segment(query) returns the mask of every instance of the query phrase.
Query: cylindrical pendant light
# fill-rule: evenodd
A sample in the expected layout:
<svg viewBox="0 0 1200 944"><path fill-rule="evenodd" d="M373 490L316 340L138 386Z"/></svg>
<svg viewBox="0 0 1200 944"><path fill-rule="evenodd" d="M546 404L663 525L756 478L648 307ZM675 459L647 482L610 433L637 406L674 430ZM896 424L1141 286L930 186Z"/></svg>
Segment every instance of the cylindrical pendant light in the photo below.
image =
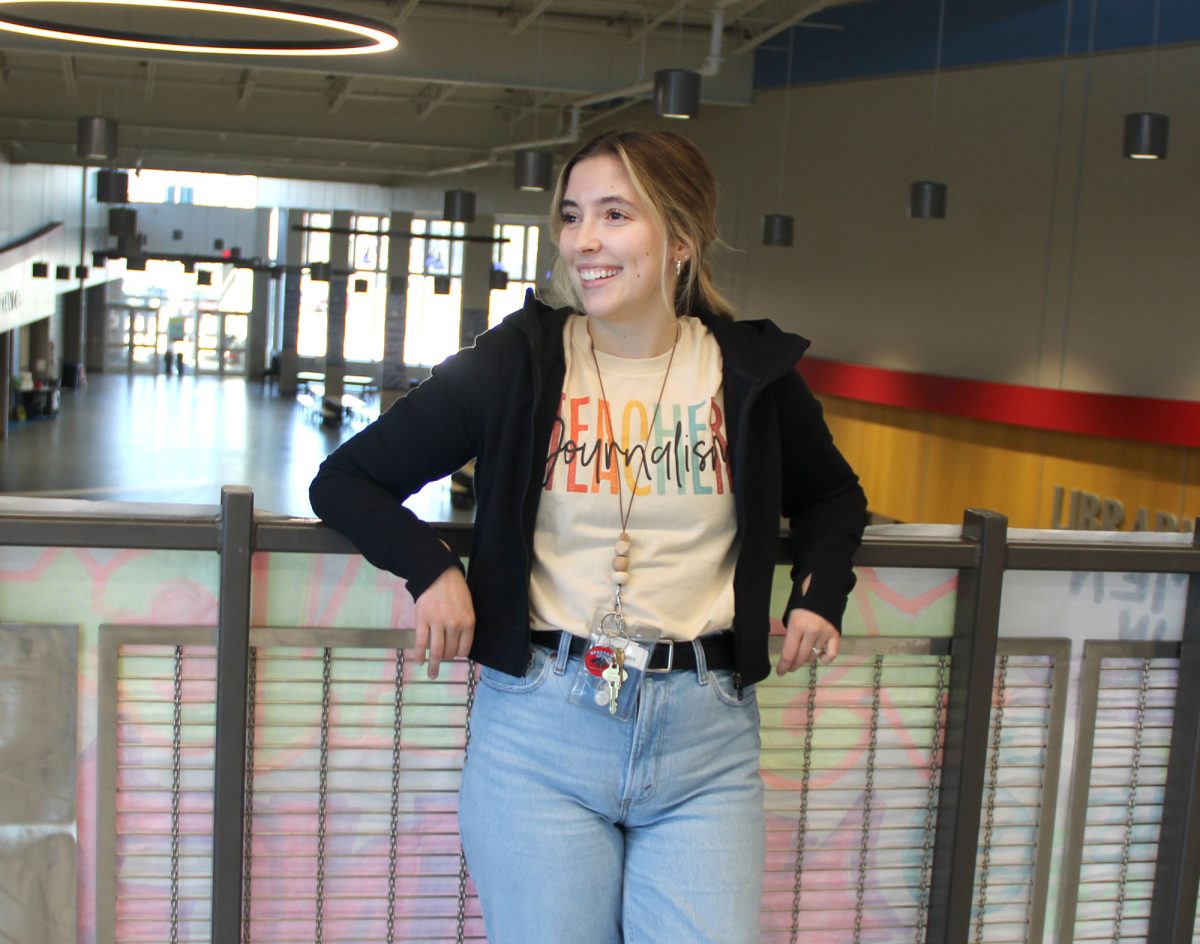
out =
<svg viewBox="0 0 1200 944"><path fill-rule="evenodd" d="M544 191L550 188L552 177L552 156L549 152L530 149L516 151L514 163L514 186L520 191Z"/></svg>
<svg viewBox="0 0 1200 944"><path fill-rule="evenodd" d="M99 203L106 203L123 204L128 202L128 173L107 169L102 169L97 172L96 179L96 198Z"/></svg>
<svg viewBox="0 0 1200 944"><path fill-rule="evenodd" d="M130 208L120 207L110 208L108 215L108 230L110 236L133 236L137 230L137 211Z"/></svg>
<svg viewBox="0 0 1200 944"><path fill-rule="evenodd" d="M65 281L71 279L71 270L69 266L65 265L58 265L55 270L56 280Z"/></svg>
<svg viewBox="0 0 1200 944"><path fill-rule="evenodd" d="M447 275L434 275L434 294L441 295L449 295L451 292L451 277Z"/></svg>
<svg viewBox="0 0 1200 944"><path fill-rule="evenodd" d="M764 216L762 241L764 246L771 246L790 247L793 243L794 218L790 215L780 214L768 214Z"/></svg>
<svg viewBox="0 0 1200 944"><path fill-rule="evenodd" d="M1167 155L1167 147L1169 127L1169 117L1163 114L1143 112L1127 114L1125 118L1123 152L1125 157L1136 159L1165 159Z"/></svg>
<svg viewBox="0 0 1200 944"><path fill-rule="evenodd" d="M502 268L493 267L490 271L489 278L489 290L503 290L507 289L508 283L508 273Z"/></svg>
<svg viewBox="0 0 1200 944"><path fill-rule="evenodd" d="M367 278L356 278L354 281L354 292L360 294L369 292L369 284Z"/></svg>
<svg viewBox="0 0 1200 944"><path fill-rule="evenodd" d="M44 262L33 262L31 268L31 273L33 278L47 278L49 273L49 265Z"/></svg>
<svg viewBox="0 0 1200 944"><path fill-rule="evenodd" d="M910 194L910 218L917 219L944 219L946 215L948 192L947 184L940 182L923 180L912 182Z"/></svg>
<svg viewBox="0 0 1200 944"><path fill-rule="evenodd" d="M206 286L212 286L212 272L208 270L201 270L196 273L197 285Z"/></svg>
<svg viewBox="0 0 1200 944"><path fill-rule="evenodd" d="M677 69L662 69L655 72L655 111L659 117L683 119L698 117L700 102L700 73L691 70Z"/></svg>
<svg viewBox="0 0 1200 944"><path fill-rule="evenodd" d="M447 221L468 223L475 222L475 210L476 194L471 191L457 189L444 191L444 210L443 219Z"/></svg>
<svg viewBox="0 0 1200 944"><path fill-rule="evenodd" d="M116 120L103 117L80 117L77 122L77 156L84 160L111 160L117 156L118 146L118 124Z"/></svg>
<svg viewBox="0 0 1200 944"><path fill-rule="evenodd" d="M76 278L83 279L87 279L89 272L87 265L76 265L74 272Z"/></svg>

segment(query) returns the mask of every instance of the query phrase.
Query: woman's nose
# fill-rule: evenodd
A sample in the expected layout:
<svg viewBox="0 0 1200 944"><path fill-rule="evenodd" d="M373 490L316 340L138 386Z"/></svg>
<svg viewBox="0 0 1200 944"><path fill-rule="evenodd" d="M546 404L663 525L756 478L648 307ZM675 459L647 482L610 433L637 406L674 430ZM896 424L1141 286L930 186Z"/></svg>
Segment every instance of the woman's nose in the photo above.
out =
<svg viewBox="0 0 1200 944"><path fill-rule="evenodd" d="M576 246L579 251L593 251L598 249L600 244L598 227L591 221L585 220L581 222L577 231L576 242Z"/></svg>

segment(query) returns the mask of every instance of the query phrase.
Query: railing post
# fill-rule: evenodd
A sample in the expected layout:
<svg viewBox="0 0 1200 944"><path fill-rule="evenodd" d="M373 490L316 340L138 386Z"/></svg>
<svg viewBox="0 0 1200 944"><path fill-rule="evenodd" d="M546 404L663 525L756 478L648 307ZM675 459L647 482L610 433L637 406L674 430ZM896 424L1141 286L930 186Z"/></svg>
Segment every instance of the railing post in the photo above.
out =
<svg viewBox="0 0 1200 944"><path fill-rule="evenodd" d="M212 944L238 944L240 938L247 694L251 568L254 535L252 490L243 486L222 487L219 537L220 571L219 616L216 667L216 717L214 763L213 869L212 890Z"/></svg>
<svg viewBox="0 0 1200 944"><path fill-rule="evenodd" d="M964 515L963 536L979 546L976 567L959 571L951 661L944 755L932 868L926 944L958 944L969 939L997 647L1000 606L1006 552L1007 518L994 512L970 510Z"/></svg>
<svg viewBox="0 0 1200 944"><path fill-rule="evenodd" d="M1147 938L1157 944L1192 944L1200 882L1200 683L1200 574L1192 573L1189 577L1178 671L1176 700L1162 806L1161 823ZM1200 530L1198 526L1193 537L1193 546L1200 548Z"/></svg>

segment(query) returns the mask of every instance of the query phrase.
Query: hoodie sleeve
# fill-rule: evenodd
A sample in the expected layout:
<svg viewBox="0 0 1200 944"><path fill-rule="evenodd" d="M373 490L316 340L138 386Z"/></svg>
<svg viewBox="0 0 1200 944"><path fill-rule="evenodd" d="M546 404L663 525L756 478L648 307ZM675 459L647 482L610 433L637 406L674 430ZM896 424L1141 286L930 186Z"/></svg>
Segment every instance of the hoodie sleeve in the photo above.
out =
<svg viewBox="0 0 1200 944"><path fill-rule="evenodd" d="M405 579L412 597L417 598L448 568L462 563L437 537L432 529L401 503L428 483L455 472L476 455L483 421L483 406L496 380L495 358L486 342L456 353L434 369L430 378L397 402L376 421L340 446L322 463L310 487L310 502L317 515L327 524L350 539L368 561Z"/></svg>
<svg viewBox="0 0 1200 944"><path fill-rule="evenodd" d="M867 521L867 501L857 476L835 446L820 405L798 372L793 370L775 384L781 423L783 475L783 513L790 523L793 559L792 576L793 586L784 615L784 622L793 608L809 609L828 620L839 630L849 594L856 583L851 560L860 543Z"/></svg>

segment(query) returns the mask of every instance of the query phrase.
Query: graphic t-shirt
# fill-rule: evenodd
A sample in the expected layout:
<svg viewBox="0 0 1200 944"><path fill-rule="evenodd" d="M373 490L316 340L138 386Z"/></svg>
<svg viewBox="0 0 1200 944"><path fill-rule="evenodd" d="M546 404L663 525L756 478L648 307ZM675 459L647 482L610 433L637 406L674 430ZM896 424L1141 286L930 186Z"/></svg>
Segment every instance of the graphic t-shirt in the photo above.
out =
<svg viewBox="0 0 1200 944"><path fill-rule="evenodd" d="M653 416L671 353L647 359L631 359L595 352L608 401L603 397L584 316L571 316L564 327L566 373L559 413L551 434L534 537L534 558L531 576L531 617L535 629L564 629L586 637L597 609L612 609L614 545L622 529L618 496L627 504L636 489L628 521L630 579L621 592L627 621L659 628L667 638L686 640L733 625L733 574L736 557L736 514L729 467L720 346L697 318L680 318L681 331L656 420Z"/></svg>

